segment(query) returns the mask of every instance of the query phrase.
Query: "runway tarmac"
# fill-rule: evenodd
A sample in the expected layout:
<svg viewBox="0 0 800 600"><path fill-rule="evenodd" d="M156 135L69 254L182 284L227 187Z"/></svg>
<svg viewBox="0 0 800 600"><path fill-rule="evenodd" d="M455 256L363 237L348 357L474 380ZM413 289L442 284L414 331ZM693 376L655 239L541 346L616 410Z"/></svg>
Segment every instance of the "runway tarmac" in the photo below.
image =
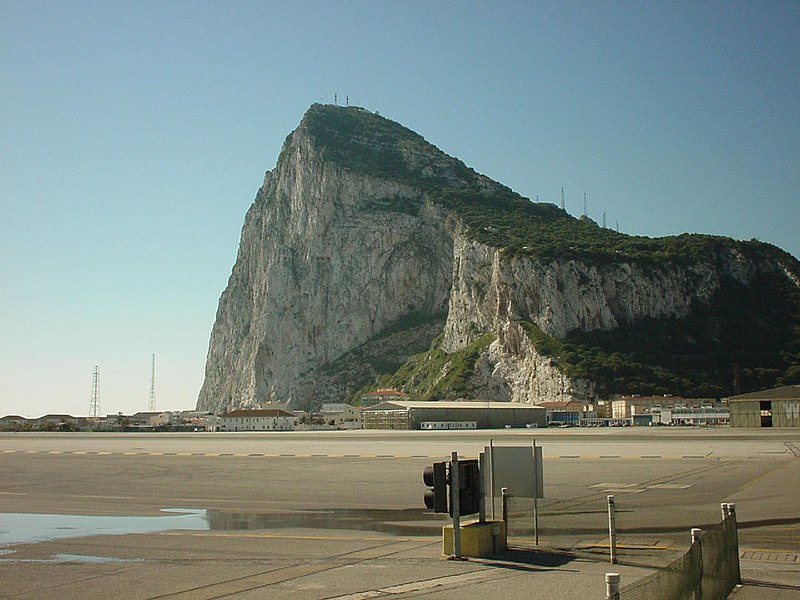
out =
<svg viewBox="0 0 800 600"><path fill-rule="evenodd" d="M115 588L121 597L257 597L332 598L406 585L381 595L448 598L445 588L459 590L459 598L487 597L525 585L524 572L536 573L536 584L552 586L554 597L593 597L602 598L607 494L616 495L620 540L634 564L622 566L630 580L647 572L647 566L687 547L690 528L719 521L721 501L737 503L744 572L800 581L800 461L795 454L800 431L634 429L461 432L302 432L218 434L0 434L0 501L3 513L163 519L176 517L161 509L187 509L204 519L209 528L97 534L88 524L76 526L72 536L30 543L2 543L4 521L0 521L0 598L98 597ZM523 570L472 561L458 564L440 559L440 527L447 519L424 510L422 469L433 461L446 459L453 450L465 457L475 456L491 441L497 445L530 445L535 437L545 455L545 498L540 501L540 542L551 554L536 552L531 542L529 501L520 498L512 504L512 542L529 554ZM588 596L557 596L570 572ZM571 557L560 567L552 556ZM266 589L280 590L280 595L262 595ZM92 535L80 536L82 526Z"/></svg>

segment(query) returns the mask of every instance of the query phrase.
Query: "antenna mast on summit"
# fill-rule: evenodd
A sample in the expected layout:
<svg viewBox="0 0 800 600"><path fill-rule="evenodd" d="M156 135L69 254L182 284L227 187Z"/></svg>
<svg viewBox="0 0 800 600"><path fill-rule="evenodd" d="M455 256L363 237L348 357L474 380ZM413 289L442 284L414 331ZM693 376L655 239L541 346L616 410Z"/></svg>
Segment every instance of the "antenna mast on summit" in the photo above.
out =
<svg viewBox="0 0 800 600"><path fill-rule="evenodd" d="M148 411L156 411L155 386L155 353L152 356L151 374L150 391L148 405Z"/></svg>
<svg viewBox="0 0 800 600"><path fill-rule="evenodd" d="M561 209L564 210L565 210L565 203L564 190L564 186L562 186L561 191Z"/></svg>
<svg viewBox="0 0 800 600"><path fill-rule="evenodd" d="M587 203L587 196L585 192L584 194L584 203L583 216L587 217L588 216Z"/></svg>
<svg viewBox="0 0 800 600"><path fill-rule="evenodd" d="M98 383L99 377L99 366L95 364L93 372L93 379L89 415L91 417L101 417L100 412L99 387Z"/></svg>

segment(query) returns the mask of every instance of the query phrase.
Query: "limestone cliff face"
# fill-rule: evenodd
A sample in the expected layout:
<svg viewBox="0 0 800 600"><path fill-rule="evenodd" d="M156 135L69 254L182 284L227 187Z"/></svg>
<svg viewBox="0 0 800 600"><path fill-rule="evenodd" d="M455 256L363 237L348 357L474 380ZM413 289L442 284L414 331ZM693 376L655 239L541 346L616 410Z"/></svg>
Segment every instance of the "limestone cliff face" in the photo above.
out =
<svg viewBox="0 0 800 600"><path fill-rule="evenodd" d="M435 209L425 206L421 191L410 185L347 170L324 158L302 124L287 140L275 171L268 173L245 219L237 261L220 301L209 347L205 379L197 405L209 411L270 401L291 401L300 405L316 400L333 401L328 389L315 389L311 371L333 362L410 316L433 318L446 310L451 281L452 241L442 226L443 216ZM425 347L436 333L429 334Z"/></svg>
<svg viewBox="0 0 800 600"><path fill-rule="evenodd" d="M708 303L720 290L724 277L748 286L757 273L783 272L793 286L798 287L797 277L780 262L757 262L733 250L724 250L710 261L684 265L668 263L646 267L626 261L598 265L577 260L555 260L545 263L537 259L503 257L503 251L471 240L463 234L455 235L453 281L442 347L451 354L467 346L479 332L494 332L497 338L490 346L472 382L473 387L491 389L493 398L521 402L532 402L594 399L595 391L591 381L568 378L557 369L552 359L540 355L520 323L532 323L551 337L562 338L573 330L609 330L647 318L678 319L685 317L694 305Z"/></svg>
<svg viewBox="0 0 800 600"><path fill-rule="evenodd" d="M290 401L299 408L346 399L381 376L406 372L392 383L413 393L423 377L429 386L452 375L454 365L437 362L442 355L470 354L461 393L473 398L529 402L596 398L596 381L567 374L554 358L536 347L530 328L556 340L576 331L611 331L649 319L681 319L719 298L724 282L736 282L746 291L769 274L773 285L790 287L789 297L800 298L800 267L796 259L775 249L740 252L735 244L715 243L675 260L659 258L674 246L660 247L642 260L640 250L653 241L637 239L638 258L605 248L597 260L597 235L624 249L629 237L597 228L597 233L551 206L532 216L534 222L557 218L560 231L579 231L575 239L591 248L585 255L520 252L508 252L504 244L480 241L484 216L531 210L532 203L518 197L508 200L511 190L472 171L401 126L360 109L313 106L287 140L274 170L268 173L245 219L237 260L220 302L209 345L205 377L197 408L217 411L271 401ZM412 355L430 350L416 362L440 371L425 374L400 368ZM469 203L459 214L442 189L465 193ZM475 212L482 203L498 213ZM475 350L476 340L493 340Z"/></svg>

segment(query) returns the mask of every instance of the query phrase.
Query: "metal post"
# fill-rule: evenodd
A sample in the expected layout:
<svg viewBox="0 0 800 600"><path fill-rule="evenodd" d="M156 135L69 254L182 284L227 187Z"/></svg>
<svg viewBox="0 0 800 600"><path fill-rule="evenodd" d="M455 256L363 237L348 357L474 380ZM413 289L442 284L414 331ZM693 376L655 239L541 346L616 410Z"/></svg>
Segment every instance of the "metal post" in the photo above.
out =
<svg viewBox="0 0 800 600"><path fill-rule="evenodd" d="M532 441L532 448L534 468L534 473L533 473L535 485L534 498L534 529L535 545L538 546L539 544L538 511L538 498L540 491L538 488L538 473L536 473L537 466L536 457L536 441L534 437Z"/></svg>
<svg viewBox="0 0 800 600"><path fill-rule="evenodd" d="M507 530L508 532L508 508L507 504L508 498L508 490L505 486L501 488L502 504L502 519L506 524Z"/></svg>
<svg viewBox="0 0 800 600"><path fill-rule="evenodd" d="M722 519L723 521L728 518L729 514L728 505L727 503L721 503L721 509Z"/></svg>
<svg viewBox="0 0 800 600"><path fill-rule="evenodd" d="M491 514L492 520L495 520L495 495L496 491L495 486L495 468L493 446L493 439L490 437L489 456L490 482L491 510Z"/></svg>
<svg viewBox="0 0 800 600"><path fill-rule="evenodd" d="M606 596L607 600L619 600L620 594L620 574L616 573L605 573L606 589Z"/></svg>
<svg viewBox="0 0 800 600"><path fill-rule="evenodd" d="M734 530L732 540L731 540L734 545L732 555L737 557L736 561L737 583L741 583L741 573L739 560L738 525L736 515L736 507L735 503L728 503L727 506L729 518L732 518Z"/></svg>
<svg viewBox="0 0 800 600"><path fill-rule="evenodd" d="M459 483L459 466L458 455L455 450L451 455L450 476L451 501L453 524L453 556L457 559L461 558L460 512Z"/></svg>
<svg viewBox="0 0 800 600"><path fill-rule="evenodd" d="M697 544L701 545L700 560L700 568L699 585L694 591L694 596L695 600L702 600L702 585L704 565L701 541L702 531L700 528L691 528L691 534L692 544Z"/></svg>
<svg viewBox="0 0 800 600"><path fill-rule="evenodd" d="M609 538L610 552L610 560L611 564L617 564L617 548L615 514L615 504L614 495L607 495L608 509Z"/></svg>
<svg viewBox="0 0 800 600"><path fill-rule="evenodd" d="M480 453L479 456L479 523L486 523L485 480L485 470L486 460L485 453Z"/></svg>

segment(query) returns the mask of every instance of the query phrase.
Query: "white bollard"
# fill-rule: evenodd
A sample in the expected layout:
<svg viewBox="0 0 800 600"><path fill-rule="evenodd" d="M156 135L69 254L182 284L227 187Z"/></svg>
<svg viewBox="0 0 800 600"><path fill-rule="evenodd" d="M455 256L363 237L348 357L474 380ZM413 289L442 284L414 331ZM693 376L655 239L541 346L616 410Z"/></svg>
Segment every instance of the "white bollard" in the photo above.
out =
<svg viewBox="0 0 800 600"><path fill-rule="evenodd" d="M607 600L619 600L620 594L620 574L616 573L605 573L606 589L606 596Z"/></svg>
<svg viewBox="0 0 800 600"><path fill-rule="evenodd" d="M691 531L691 535L692 543L696 543L694 542L700 543L701 541L702 533L702 529L698 528L692 528Z"/></svg>

